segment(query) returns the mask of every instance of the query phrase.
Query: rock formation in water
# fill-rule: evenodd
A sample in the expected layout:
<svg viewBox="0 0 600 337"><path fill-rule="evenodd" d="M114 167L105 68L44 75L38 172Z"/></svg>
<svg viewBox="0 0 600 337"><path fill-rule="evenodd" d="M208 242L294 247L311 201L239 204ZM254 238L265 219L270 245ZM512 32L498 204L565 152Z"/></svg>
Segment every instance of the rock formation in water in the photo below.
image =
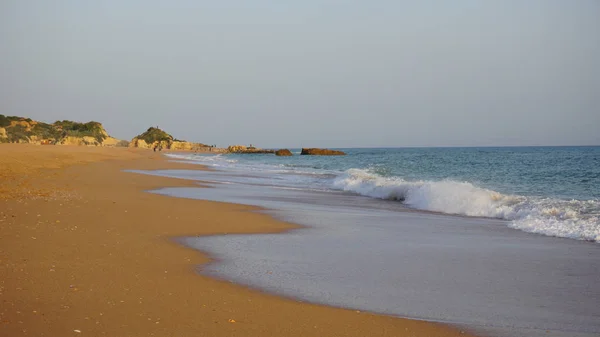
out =
<svg viewBox="0 0 600 337"><path fill-rule="evenodd" d="M302 148L301 155L326 155L330 156L335 155L345 155L347 154L342 151L316 148Z"/></svg>
<svg viewBox="0 0 600 337"><path fill-rule="evenodd" d="M271 154L275 153L275 150L271 150L258 148L252 146L248 147L247 147L243 145L232 145L227 148L227 152L231 153L242 154Z"/></svg>
<svg viewBox="0 0 600 337"><path fill-rule="evenodd" d="M291 151L287 149L279 149L281 150L277 150L275 153L276 156L291 156L293 155Z"/></svg>
<svg viewBox="0 0 600 337"><path fill-rule="evenodd" d="M232 153L236 153L240 152L248 150L247 149L247 147L243 145L232 145L227 148L227 149L228 152Z"/></svg>

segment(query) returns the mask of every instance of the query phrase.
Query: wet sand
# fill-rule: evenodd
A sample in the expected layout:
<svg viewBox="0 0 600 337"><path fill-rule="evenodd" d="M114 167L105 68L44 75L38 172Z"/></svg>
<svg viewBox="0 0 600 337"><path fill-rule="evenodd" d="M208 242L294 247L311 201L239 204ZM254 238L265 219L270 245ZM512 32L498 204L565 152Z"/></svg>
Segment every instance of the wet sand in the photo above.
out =
<svg viewBox="0 0 600 337"><path fill-rule="evenodd" d="M255 207L215 202L174 198L144 192L166 186L177 187L196 186L191 181L129 173L122 170L199 169L198 165L167 162L161 154L146 150L48 146L4 145L0 146L0 336L67 336L71 335L106 336L457 336L469 336L461 330L441 324L383 316L304 303L263 293L194 273L196 266L210 261L209 257L175 243L173 237L235 233L260 233L285 231L295 226L252 211Z"/></svg>
<svg viewBox="0 0 600 337"><path fill-rule="evenodd" d="M600 335L600 284L600 244L528 233L510 228L508 222L497 219L466 217L419 211L410 211L397 202L383 201L342 192L289 189L274 186L245 183L246 175L237 175L232 171L193 171L171 170L152 172L161 175L216 182L213 188L165 188L153 192L178 197L249 204L266 208L275 218L307 226L285 234L237 235L181 238L186 245L208 252L219 260L201 268L202 273L305 301L406 317L460 324L492 336L507 337L559 336L564 337Z"/></svg>

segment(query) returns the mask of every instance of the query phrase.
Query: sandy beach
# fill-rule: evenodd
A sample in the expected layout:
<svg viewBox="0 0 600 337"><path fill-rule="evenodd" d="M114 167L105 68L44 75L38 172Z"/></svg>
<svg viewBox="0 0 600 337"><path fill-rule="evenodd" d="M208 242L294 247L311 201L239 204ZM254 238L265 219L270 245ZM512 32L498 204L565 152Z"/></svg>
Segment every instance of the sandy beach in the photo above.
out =
<svg viewBox="0 0 600 337"><path fill-rule="evenodd" d="M390 317L299 302L263 293L195 273L196 266L210 261L210 257L176 244L174 237L234 233L258 233L284 231L294 226L251 211L256 208L248 206L168 197L144 192L161 187L196 186L195 182L123 172L128 169L146 170L161 169L202 169L202 166L169 162L161 154L146 150L120 148L14 145L0 145L0 300L0 336L67 336L72 335L105 336L469 336L467 332L441 324Z"/></svg>

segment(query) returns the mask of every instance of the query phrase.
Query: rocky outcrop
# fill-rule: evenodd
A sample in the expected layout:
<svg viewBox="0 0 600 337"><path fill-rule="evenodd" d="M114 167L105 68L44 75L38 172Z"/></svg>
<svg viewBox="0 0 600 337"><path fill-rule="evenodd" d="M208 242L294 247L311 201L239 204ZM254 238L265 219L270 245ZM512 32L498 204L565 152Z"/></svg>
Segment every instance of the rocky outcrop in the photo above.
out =
<svg viewBox="0 0 600 337"><path fill-rule="evenodd" d="M247 150L240 153L249 154L274 154L275 152L275 150L261 149L247 149Z"/></svg>
<svg viewBox="0 0 600 337"><path fill-rule="evenodd" d="M345 155L347 154L342 151L332 150L328 149L310 148L302 148L301 155L326 155L330 156L335 155Z"/></svg>
<svg viewBox="0 0 600 337"><path fill-rule="evenodd" d="M211 151L211 147L201 143L196 143L179 140L177 140L171 135L162 130L157 127L150 127L148 130L132 139L128 147L133 147L151 149L155 149L179 151ZM224 149L220 149L222 153Z"/></svg>
<svg viewBox="0 0 600 337"><path fill-rule="evenodd" d="M291 151L287 149L282 149L275 151L275 155L278 156L291 156L293 155Z"/></svg>
<svg viewBox="0 0 600 337"><path fill-rule="evenodd" d="M228 151L231 153L242 154L274 154L275 152L275 150L257 149L245 149L247 150L242 150L235 152Z"/></svg>
<svg viewBox="0 0 600 337"><path fill-rule="evenodd" d="M131 140L128 147L137 148L152 149L156 149L176 151L211 151L213 148L201 143L197 143L181 141L166 140L156 141L149 143L142 139L136 137ZM224 149L218 149L214 148L215 152L224 152Z"/></svg>
<svg viewBox="0 0 600 337"><path fill-rule="evenodd" d="M182 141L173 141L163 148L165 148L174 151L211 151L213 148L202 143L198 143ZM215 152L217 152L216 149Z"/></svg>
<svg viewBox="0 0 600 337"><path fill-rule="evenodd" d="M228 147L227 150L229 153L244 154L271 154L275 153L275 150L270 150L252 147L248 147L241 145L234 145Z"/></svg>
<svg viewBox="0 0 600 337"><path fill-rule="evenodd" d="M86 136L82 137L78 137L68 136L63 138L55 144L60 145L65 145L86 146L100 146L103 144L94 137Z"/></svg>
<svg viewBox="0 0 600 337"><path fill-rule="evenodd" d="M110 147L115 147L119 145L122 141L118 139L108 136L102 141L101 145L103 146Z"/></svg>
<svg viewBox="0 0 600 337"><path fill-rule="evenodd" d="M129 146L127 147L134 148L141 148L148 149L152 147L143 140L143 139L134 138L129 142Z"/></svg>
<svg viewBox="0 0 600 337"><path fill-rule="evenodd" d="M115 147L121 140L112 137L108 137L100 141L95 137L88 136L80 137L66 136L68 137L63 138L53 144L60 145L88 146L94 146ZM40 141L41 144L48 144L48 142L44 140Z"/></svg>
<svg viewBox="0 0 600 337"><path fill-rule="evenodd" d="M51 124L37 121L25 117L0 115L0 134L0 142L43 144L99 146L114 146L120 141L109 136L102 124L94 121L82 123L65 120L61 121L57 121Z"/></svg>
<svg viewBox="0 0 600 337"><path fill-rule="evenodd" d="M243 145L232 145L227 148L227 151L232 153L236 153L240 152L248 150L247 149L247 147Z"/></svg>
<svg viewBox="0 0 600 337"><path fill-rule="evenodd" d="M201 147L205 147L204 146L203 144L195 143L180 141L173 141L170 145L169 149L171 150L175 150L188 151L196 150Z"/></svg>

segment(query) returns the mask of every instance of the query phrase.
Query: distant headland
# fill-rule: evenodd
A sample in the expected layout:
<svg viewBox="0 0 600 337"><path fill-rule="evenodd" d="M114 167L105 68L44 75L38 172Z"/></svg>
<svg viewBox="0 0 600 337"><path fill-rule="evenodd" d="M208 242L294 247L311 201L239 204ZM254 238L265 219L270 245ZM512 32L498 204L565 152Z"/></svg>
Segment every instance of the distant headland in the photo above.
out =
<svg viewBox="0 0 600 337"><path fill-rule="evenodd" d="M88 146L119 147L132 147L150 149L157 151L165 150L246 154L274 154L278 156L291 156L292 152L287 149L263 149L252 146L232 145L225 148L219 148L214 145L209 145L177 139L158 127L150 127L144 132L136 136L130 141L118 139L110 136L101 123L94 121L84 123L66 120L55 122L51 124L34 120L30 118L17 116L7 116L0 114L0 143L25 143L43 145L65 145ZM344 155L343 151L337 151L325 149L303 148L300 155Z"/></svg>

